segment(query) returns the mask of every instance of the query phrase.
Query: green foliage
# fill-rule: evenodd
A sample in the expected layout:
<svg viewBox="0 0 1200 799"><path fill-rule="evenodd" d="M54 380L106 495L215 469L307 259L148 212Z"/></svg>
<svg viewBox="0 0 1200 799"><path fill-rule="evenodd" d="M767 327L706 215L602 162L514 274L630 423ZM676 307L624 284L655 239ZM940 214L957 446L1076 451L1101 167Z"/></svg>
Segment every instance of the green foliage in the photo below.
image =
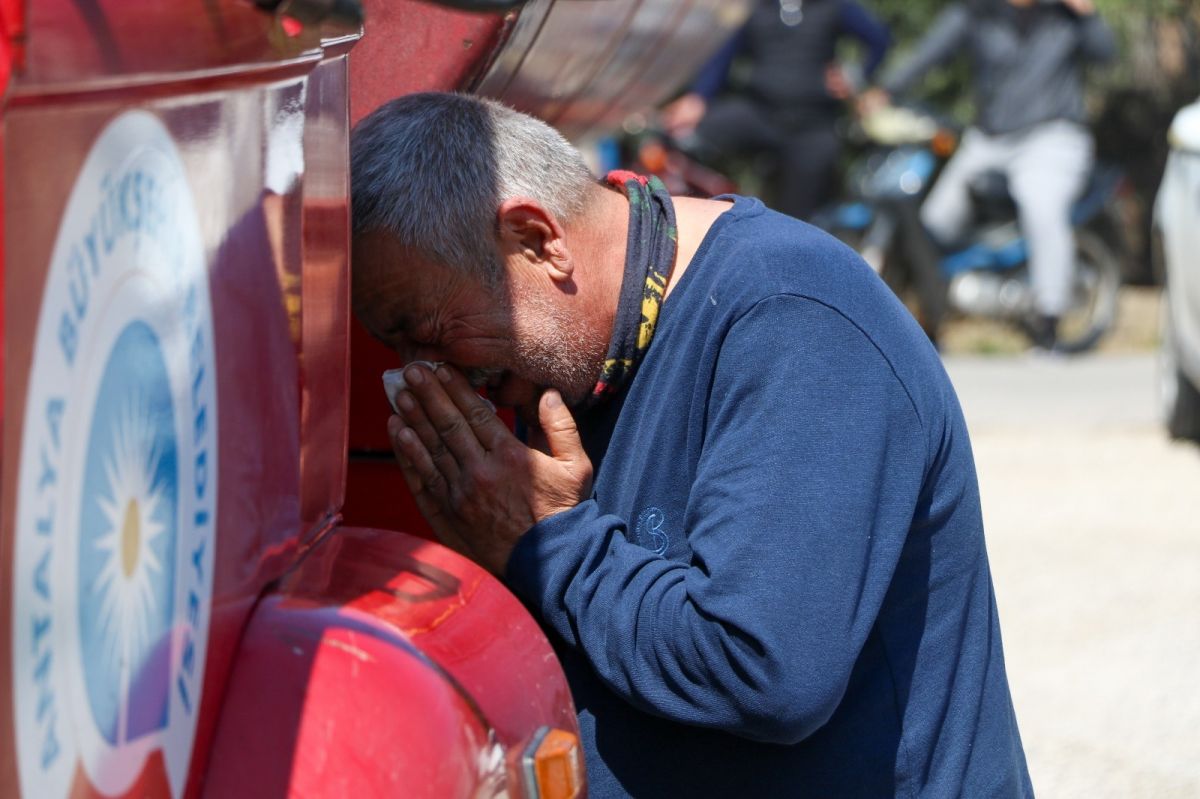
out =
<svg viewBox="0 0 1200 799"><path fill-rule="evenodd" d="M947 4L945 0L874 0L867 4L875 10L891 27L894 35L900 44L910 44L924 32L935 17Z"/></svg>
<svg viewBox="0 0 1200 799"><path fill-rule="evenodd" d="M864 0L864 5L873 10L891 29L894 41L893 50L884 69L901 61L913 48L947 4L946 0ZM911 98L947 113L965 123L971 118L973 110L970 93L969 73L964 60L932 70Z"/></svg>
<svg viewBox="0 0 1200 799"><path fill-rule="evenodd" d="M1172 95L1200 93L1200 10L1200 0L1095 0L1098 10L1114 29L1122 46L1119 62L1107 70L1094 70L1093 83L1104 92L1130 86ZM938 14L949 4L947 0L862 0L891 26L896 43L892 63L904 56L929 27ZM948 102L953 110L962 111L962 97L969 87L964 65L958 63L930 77L923 91L926 98ZM1161 39L1183 51L1175 56L1160 54ZM1179 63L1163 64L1155 62L1172 57Z"/></svg>
<svg viewBox="0 0 1200 799"><path fill-rule="evenodd" d="M1097 6L1106 17L1118 25L1123 17L1142 15L1156 16L1163 15L1178 15L1190 10L1194 4L1193 0L1097 0Z"/></svg>

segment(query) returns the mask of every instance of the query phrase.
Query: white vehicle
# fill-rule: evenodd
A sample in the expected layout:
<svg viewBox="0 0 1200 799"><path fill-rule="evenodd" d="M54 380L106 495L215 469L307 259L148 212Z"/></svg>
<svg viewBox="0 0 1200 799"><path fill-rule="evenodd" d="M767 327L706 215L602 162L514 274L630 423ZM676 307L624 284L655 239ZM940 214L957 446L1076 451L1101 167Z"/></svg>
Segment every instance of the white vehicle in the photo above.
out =
<svg viewBox="0 0 1200 799"><path fill-rule="evenodd" d="M1160 393L1167 429L1173 437L1200 440L1200 100L1180 110L1169 131L1171 151L1155 206L1155 254L1165 278Z"/></svg>

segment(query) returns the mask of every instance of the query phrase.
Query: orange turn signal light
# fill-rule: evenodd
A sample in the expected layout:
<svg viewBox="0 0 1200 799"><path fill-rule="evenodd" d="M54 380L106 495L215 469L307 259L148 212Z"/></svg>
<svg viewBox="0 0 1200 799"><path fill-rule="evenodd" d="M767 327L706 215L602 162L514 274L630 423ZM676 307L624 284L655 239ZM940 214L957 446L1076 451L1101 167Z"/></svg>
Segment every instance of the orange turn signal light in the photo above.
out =
<svg viewBox="0 0 1200 799"><path fill-rule="evenodd" d="M575 799L582 795L584 786L584 767L577 736L561 729L542 727L533 737L522 758L522 763L527 797L531 799Z"/></svg>
<svg viewBox="0 0 1200 799"><path fill-rule="evenodd" d="M947 158L954 153L958 144L958 140L957 136L953 131L946 129L939 129L931 141L931 148L935 155L941 158Z"/></svg>
<svg viewBox="0 0 1200 799"><path fill-rule="evenodd" d="M644 167L650 172L657 174L662 172L666 169L668 162L668 153L664 146L660 143L651 141L643 144L639 150L639 159Z"/></svg>

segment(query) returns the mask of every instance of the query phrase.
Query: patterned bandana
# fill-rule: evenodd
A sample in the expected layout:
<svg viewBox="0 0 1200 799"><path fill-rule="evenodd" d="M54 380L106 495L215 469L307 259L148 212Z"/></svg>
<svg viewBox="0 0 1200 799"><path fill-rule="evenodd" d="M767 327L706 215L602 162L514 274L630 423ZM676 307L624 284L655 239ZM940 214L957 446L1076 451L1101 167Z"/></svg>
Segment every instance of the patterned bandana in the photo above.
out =
<svg viewBox="0 0 1200 799"><path fill-rule="evenodd" d="M623 192L629 200L630 216L625 268L609 349L599 378L592 392L581 405L590 409L615 394L632 378L651 343L677 247L677 225L672 200L664 184L656 177L645 177L628 171L616 170L606 176L607 183Z"/></svg>

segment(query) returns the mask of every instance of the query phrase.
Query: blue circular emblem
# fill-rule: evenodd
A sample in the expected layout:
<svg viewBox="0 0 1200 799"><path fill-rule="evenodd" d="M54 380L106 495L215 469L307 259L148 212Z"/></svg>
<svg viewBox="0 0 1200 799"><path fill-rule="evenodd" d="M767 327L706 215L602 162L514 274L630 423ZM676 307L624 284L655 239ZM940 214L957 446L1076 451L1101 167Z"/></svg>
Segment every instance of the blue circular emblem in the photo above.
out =
<svg viewBox="0 0 1200 799"><path fill-rule="evenodd" d="M144 322L132 322L119 334L100 380L85 457L83 495L79 525L78 592L80 642L88 700L99 732L113 746L166 727L168 719L170 629L174 613L173 592L177 534L178 474L173 405L167 371L158 338Z"/></svg>

